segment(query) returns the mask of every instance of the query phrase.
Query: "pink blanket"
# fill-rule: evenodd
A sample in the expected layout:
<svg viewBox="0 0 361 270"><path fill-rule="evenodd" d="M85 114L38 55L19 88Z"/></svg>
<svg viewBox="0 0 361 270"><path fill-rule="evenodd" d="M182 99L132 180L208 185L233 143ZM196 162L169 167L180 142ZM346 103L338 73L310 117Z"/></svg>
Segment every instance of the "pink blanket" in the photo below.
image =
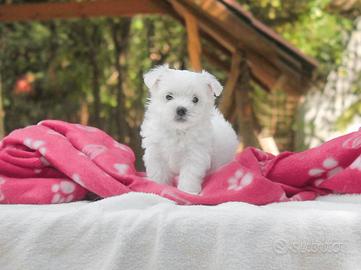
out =
<svg viewBox="0 0 361 270"><path fill-rule="evenodd" d="M211 205L229 201L240 201L261 205L274 202L302 200L311 200L319 195L331 193L361 193L361 130L332 140L318 147L299 153L284 152L277 157L254 148L248 148L237 155L234 161L224 166L205 178L201 194L193 195L182 192L172 186L161 185L147 179L144 174L136 171L134 166L135 156L130 148L117 142L105 133L97 128L47 119L37 125L16 130L3 139L0 146L0 203L17 204L38 204L59 203L82 200L89 191L103 197L108 197L133 191L159 194L180 204L206 204Z"/></svg>

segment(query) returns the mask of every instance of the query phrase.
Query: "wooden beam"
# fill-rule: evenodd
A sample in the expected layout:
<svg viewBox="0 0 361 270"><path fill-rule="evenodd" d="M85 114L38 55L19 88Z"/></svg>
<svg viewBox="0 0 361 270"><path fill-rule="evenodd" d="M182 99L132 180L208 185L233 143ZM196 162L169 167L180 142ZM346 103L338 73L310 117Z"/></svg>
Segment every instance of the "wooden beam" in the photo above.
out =
<svg viewBox="0 0 361 270"><path fill-rule="evenodd" d="M185 21L187 33L187 39L188 53L191 65L193 70L196 71L200 71L202 70L202 66L201 61L202 50L199 31L199 27L198 22L195 16L186 9L182 7L184 6L178 5L175 1L175 8L184 19Z"/></svg>
<svg viewBox="0 0 361 270"><path fill-rule="evenodd" d="M208 18L216 22L222 26L224 32L228 33L240 40L244 47L243 49L247 51L252 50L258 54L269 59L274 65L282 69L286 68L296 76L300 76L302 72L302 64L276 45L276 42L283 42L287 44L281 37L258 21L254 20L250 23L241 19L225 5L222 1L212 0L195 1L193 0L183 0L182 2L189 7L200 11L208 16ZM258 26L258 30L266 31L273 38L268 38L256 29L254 29L256 23ZM289 46L287 47L291 48L296 51L293 47ZM227 2L236 2L232 0Z"/></svg>
<svg viewBox="0 0 361 270"><path fill-rule="evenodd" d="M189 10L193 15L197 17L200 30L201 37L204 38L210 42L220 51L231 59L233 53L237 50L242 50L242 47L239 41L235 39L225 32L215 24L200 14L193 11L194 10ZM278 79L281 75L281 71L270 63L267 59L259 55L252 51L249 51L246 58L248 66L250 69L252 79L264 89L271 92L276 86ZM302 83L298 83L298 80L287 74L283 74L283 80L286 76L288 81L283 83L283 90L291 93L298 92L302 92L302 89L307 88L307 78L303 78ZM209 59L212 63L225 70L228 72L231 65L230 60L222 60L214 56L214 52L210 51L211 50L205 46L202 50L203 55ZM182 6L177 0L171 0L170 2L173 7L176 14L179 15L175 17L182 23L185 23L181 20L180 10L184 9L188 10L187 8Z"/></svg>
<svg viewBox="0 0 361 270"><path fill-rule="evenodd" d="M248 26L241 22L242 21L221 2L223 1L209 0L198 1L188 0L182 0L182 4L194 10L198 10L207 16L211 20L217 23L222 27L223 31L236 38L240 40L245 48L245 49L250 50L255 50L259 53L264 55L271 59L275 59L277 57L274 48L274 46L271 42L264 39L257 33Z"/></svg>
<svg viewBox="0 0 361 270"><path fill-rule="evenodd" d="M251 74L255 81L262 85L262 87L269 91L271 90L276 82L277 78L280 74L280 70L269 62L269 60L259 55L252 51L248 51L247 54L247 61L249 66L251 70ZM238 40L231 37L226 33L211 23L207 22L202 19L199 19L199 23L201 30L202 36L209 40L211 40L219 46L223 48L223 52L231 55L238 50L243 50L243 48ZM209 54L206 52L206 48L204 48L204 54Z"/></svg>
<svg viewBox="0 0 361 270"><path fill-rule="evenodd" d="M187 44L188 48L188 53L191 65L193 70L196 71L201 71L202 69L201 58L202 52L201 43L199 35L199 31L197 22L196 18L192 15L188 13L185 17L187 32L187 36L188 40Z"/></svg>
<svg viewBox="0 0 361 270"><path fill-rule="evenodd" d="M272 67L268 70L264 70L265 67L269 68L270 63L267 63L267 60L262 60L262 58L251 54L251 56L246 59L247 63L251 70L251 76L254 81L261 86L264 90L269 91L274 88L274 84L277 82L276 79L279 75L280 72ZM232 54L215 39L215 38L204 31L201 31L201 36L214 46L219 52L226 57L222 59L215 55L214 50L204 46L203 51L203 55L208 59L214 64L225 71L229 71L231 64ZM262 65L254 64L256 63L262 63Z"/></svg>
<svg viewBox="0 0 361 270"><path fill-rule="evenodd" d="M240 50L244 51L245 48L243 47L241 42L233 36L225 31L218 25L213 21L206 17L200 13L188 8L185 6L183 6L184 1L171 0L170 2L174 8L178 13L185 13L184 9L189 12L198 19L198 22L202 35L207 37L212 39L219 44L224 48L231 54L235 53L235 52ZM268 90L272 88L275 82L280 73L279 69L272 64L269 59L257 54L252 49L247 52L247 60L251 69L252 77L263 86Z"/></svg>
<svg viewBox="0 0 361 270"><path fill-rule="evenodd" d="M251 70L251 76L252 80L256 82L263 89L267 91L273 91L276 89L280 89L286 91L284 92L295 94L295 92L299 94L299 92L292 90L292 86L294 83L290 85L288 82L287 76L283 74L281 76L276 73L272 76L269 72L264 72L259 66L255 66L249 59L246 59L248 66ZM219 68L228 71L230 70L232 55L229 55L228 51L224 50L224 48L219 48L219 44L206 34L202 34L212 46L204 46L202 50L203 54L211 64L213 64ZM220 53L226 57L221 57L215 52L215 48Z"/></svg>
<svg viewBox="0 0 361 270"><path fill-rule="evenodd" d="M248 51L246 56L249 66L251 70L252 76L258 82L268 90L271 90L276 82L277 79L280 75L280 70L269 62L269 59L263 57L257 54L253 51ZM200 19L199 24L201 29L208 37L208 39L211 38L232 54L238 50L243 50L243 48L240 43L240 42L233 38L223 31L218 29L212 24L207 22Z"/></svg>
<svg viewBox="0 0 361 270"><path fill-rule="evenodd" d="M269 59L263 57L257 54L252 50L247 52L247 61L249 62L249 66L251 70L252 76L256 78L254 79L259 82L266 87L267 91L268 90L272 89L276 81L276 79L280 74L280 70L269 62ZM229 35L220 29L216 29L218 28L210 22L207 21L199 18L199 24L203 32L204 32L232 54L238 50L244 50L240 42Z"/></svg>
<svg viewBox="0 0 361 270"><path fill-rule="evenodd" d="M199 25L201 30L209 35L217 41L217 42L231 53L235 52L239 46L238 47L239 43L238 40L233 37L222 30L220 27L195 13L193 14L198 17Z"/></svg>
<svg viewBox="0 0 361 270"><path fill-rule="evenodd" d="M211 0L193 1L195 0L183 0L178 2L193 13L200 20L200 27L207 27L212 29L217 27L216 34L222 38L217 38L218 42L222 42L230 49L240 49L246 52L247 56L251 63L250 67L253 73L263 85L267 85L268 89L272 88L272 83L275 83L274 77L278 77L280 73L284 73L289 77L289 81L294 82L293 90L299 91L303 91L304 87L296 87L302 85L304 81L305 69L299 62L277 46L272 40L264 37L230 10L221 1ZM270 71L266 82L263 75L257 77L256 72L265 74ZM231 40L237 41L230 44L223 39L224 36L229 36ZM216 35L205 29L202 29L214 36ZM261 63L256 59L262 59Z"/></svg>
<svg viewBox="0 0 361 270"><path fill-rule="evenodd" d="M156 1L146 0L129 1L127 0L108 0L106 1L76 2L53 2L43 3L21 4L6 4L0 5L0 22L10 22L36 20L42 21L46 20L59 19L82 18L108 16L131 16L139 14L160 14L165 13L164 9L157 5Z"/></svg>
<svg viewBox="0 0 361 270"><path fill-rule="evenodd" d="M218 55L214 53L211 48L204 46L203 53L203 54L209 61L211 63L218 67L218 68L228 71L230 66L229 61L221 59Z"/></svg>
<svg viewBox="0 0 361 270"><path fill-rule="evenodd" d="M274 84L272 88L269 90L274 91L281 90L283 89L285 84L287 80L287 76L286 76L283 74L281 74Z"/></svg>

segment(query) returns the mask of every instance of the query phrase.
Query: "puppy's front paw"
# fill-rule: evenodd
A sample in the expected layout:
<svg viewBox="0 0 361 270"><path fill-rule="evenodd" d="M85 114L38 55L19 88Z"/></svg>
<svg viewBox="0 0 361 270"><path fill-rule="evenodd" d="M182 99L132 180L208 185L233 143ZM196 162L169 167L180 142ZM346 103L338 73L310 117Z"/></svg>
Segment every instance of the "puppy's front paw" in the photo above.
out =
<svg viewBox="0 0 361 270"><path fill-rule="evenodd" d="M178 189L184 192L186 192L191 194L195 194L195 195L200 193L202 188L200 184L196 183L185 183L181 181L180 181L178 185Z"/></svg>

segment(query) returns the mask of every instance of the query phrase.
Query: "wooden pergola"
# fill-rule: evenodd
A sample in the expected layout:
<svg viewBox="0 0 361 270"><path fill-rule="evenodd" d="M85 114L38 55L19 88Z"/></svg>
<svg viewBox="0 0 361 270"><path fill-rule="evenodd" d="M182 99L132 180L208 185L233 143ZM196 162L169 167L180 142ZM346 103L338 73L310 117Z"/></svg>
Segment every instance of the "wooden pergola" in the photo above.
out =
<svg viewBox="0 0 361 270"><path fill-rule="evenodd" d="M32 4L6 4L0 5L0 22L37 21L58 19L81 18L108 16L130 16L142 14L166 14L172 16L185 25L188 38L188 51L191 67L196 71L202 70L202 57L206 58L212 63L228 72L228 76L220 106L220 108L227 118L237 127L245 145L261 146L267 150L267 145L263 143L256 126L249 95L251 90L250 83L251 79L267 91L283 90L294 99L295 106L306 91L317 66L317 61L303 54L279 35L259 21L246 11L234 0L139 0L135 1L121 0L94 0L88 1L52 2Z"/></svg>

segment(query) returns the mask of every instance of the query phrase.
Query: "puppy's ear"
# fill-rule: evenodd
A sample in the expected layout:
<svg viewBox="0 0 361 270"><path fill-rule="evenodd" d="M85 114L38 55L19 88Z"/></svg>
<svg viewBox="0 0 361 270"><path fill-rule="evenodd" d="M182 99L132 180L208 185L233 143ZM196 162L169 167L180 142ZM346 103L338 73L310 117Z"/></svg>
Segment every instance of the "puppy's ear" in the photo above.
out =
<svg viewBox="0 0 361 270"><path fill-rule="evenodd" d="M210 90L214 95L218 97L221 93L223 89L222 85L220 83L213 75L204 70L203 69L202 74L205 78L208 86Z"/></svg>
<svg viewBox="0 0 361 270"><path fill-rule="evenodd" d="M157 86L163 75L169 71L169 65L167 64L164 65L155 67L151 70L143 75L144 82L147 87L151 90L154 90Z"/></svg>

